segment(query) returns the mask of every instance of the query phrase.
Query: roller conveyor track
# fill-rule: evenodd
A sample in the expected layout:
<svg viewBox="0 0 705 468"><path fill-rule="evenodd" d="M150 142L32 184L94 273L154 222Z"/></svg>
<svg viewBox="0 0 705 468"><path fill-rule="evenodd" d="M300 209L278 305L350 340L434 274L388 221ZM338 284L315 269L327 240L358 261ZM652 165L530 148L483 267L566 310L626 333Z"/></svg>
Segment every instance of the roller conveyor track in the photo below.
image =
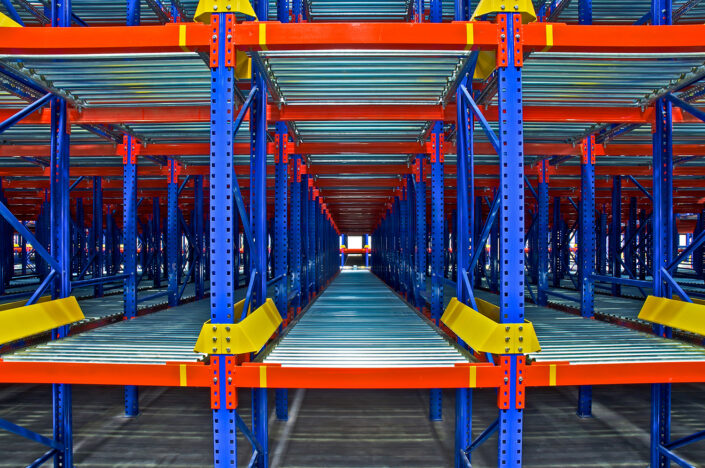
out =
<svg viewBox="0 0 705 468"><path fill-rule="evenodd" d="M265 355L263 362L280 364L289 367L327 367L344 368L405 367L446 367L469 361L451 342L445 339L375 276L367 270L344 270L339 275L286 335Z"/></svg>
<svg viewBox="0 0 705 468"><path fill-rule="evenodd" d="M127 321L123 321L70 337L34 346L2 357L6 361L58 362L95 363L163 364L169 362L195 362L203 359L204 355L192 352L203 323L209 318L209 301L199 301L193 303L169 309Z"/></svg>
<svg viewBox="0 0 705 468"><path fill-rule="evenodd" d="M705 349L684 342L662 338L620 326L596 320L592 320L548 308L526 304L525 317L532 322L541 346L541 352L528 354L529 361L544 362L552 362L561 361L573 364L600 364L623 363L664 362L705 361ZM497 295L478 290L477 297L496 303Z"/></svg>

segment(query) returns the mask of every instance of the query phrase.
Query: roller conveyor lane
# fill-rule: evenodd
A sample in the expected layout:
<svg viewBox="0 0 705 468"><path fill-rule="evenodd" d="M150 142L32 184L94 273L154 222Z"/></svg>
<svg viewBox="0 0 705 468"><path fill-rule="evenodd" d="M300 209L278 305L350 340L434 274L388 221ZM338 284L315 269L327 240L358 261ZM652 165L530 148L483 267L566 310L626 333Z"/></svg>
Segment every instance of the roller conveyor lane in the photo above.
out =
<svg viewBox="0 0 705 468"><path fill-rule="evenodd" d="M451 367L459 363L467 363L468 359L453 343L443 337L374 275L366 270L344 270L338 276L285 336L268 350L262 360L266 364L279 364L284 367L327 367L332 368Z"/></svg>

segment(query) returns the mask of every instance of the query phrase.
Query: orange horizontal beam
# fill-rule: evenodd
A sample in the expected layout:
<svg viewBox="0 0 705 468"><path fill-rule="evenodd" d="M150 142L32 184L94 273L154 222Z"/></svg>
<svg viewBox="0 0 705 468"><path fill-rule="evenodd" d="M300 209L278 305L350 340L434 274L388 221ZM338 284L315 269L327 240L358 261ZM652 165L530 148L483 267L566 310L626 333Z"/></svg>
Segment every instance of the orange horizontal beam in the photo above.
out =
<svg viewBox="0 0 705 468"><path fill-rule="evenodd" d="M207 365L198 363L157 365L143 364L120 364L27 362L6 362L0 360L0 383L27 383L46 384L53 383L115 385L168 386L209 387L212 381L212 372ZM185 383L182 378L181 372L185 372Z"/></svg>

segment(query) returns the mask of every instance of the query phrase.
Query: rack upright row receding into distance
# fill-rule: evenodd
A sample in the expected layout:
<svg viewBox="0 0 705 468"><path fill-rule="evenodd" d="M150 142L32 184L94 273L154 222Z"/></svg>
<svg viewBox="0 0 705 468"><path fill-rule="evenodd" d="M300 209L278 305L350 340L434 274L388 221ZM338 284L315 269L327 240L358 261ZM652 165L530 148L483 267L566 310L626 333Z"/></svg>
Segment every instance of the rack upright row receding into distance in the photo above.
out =
<svg viewBox="0 0 705 468"><path fill-rule="evenodd" d="M31 465L73 466L72 384L125 385L125 413L137 415L139 386L204 387L211 391L215 467L237 466L236 432L242 431L252 445L251 466L269 466L268 389L275 389L276 416L287 418L287 389L430 389L429 418L442 419L442 389L455 389L455 467L470 466L473 450L497 432L499 467L521 467L525 397L531 387L578 386L578 416L590 416L593 385L652 384L650 467L695 466L677 454L679 448L705 438L705 430L674 441L671 437L671 384L705 381L704 163L705 4L698 0L535 0L425 1L243 0L129 0L125 2L1 0L0 13L0 383L52 383L54 434L48 438L1 418L0 427L45 445L47 451ZM472 390L497 389L498 419L472 438ZM252 388L252 427L238 415L237 389ZM345 258L364 254L364 267L349 268ZM348 236L364 236L363 248L347 248Z"/></svg>

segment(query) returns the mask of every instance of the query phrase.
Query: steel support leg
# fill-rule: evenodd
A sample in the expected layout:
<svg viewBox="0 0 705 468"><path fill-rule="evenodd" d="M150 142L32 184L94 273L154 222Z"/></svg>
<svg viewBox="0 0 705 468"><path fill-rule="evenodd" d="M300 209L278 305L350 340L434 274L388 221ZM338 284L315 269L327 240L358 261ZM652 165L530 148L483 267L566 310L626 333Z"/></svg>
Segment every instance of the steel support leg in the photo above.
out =
<svg viewBox="0 0 705 468"><path fill-rule="evenodd" d="M431 310L431 317L435 324L439 325L443 307L444 274L443 270L444 260L444 185L443 122L434 122L431 138L432 152L430 156L432 185L432 198L431 205L432 209L431 226L431 273L432 277ZM442 420L442 394L440 389L431 389L430 394L430 408L429 415L431 420Z"/></svg>
<svg viewBox="0 0 705 468"><path fill-rule="evenodd" d="M276 305L282 317L284 326L288 325L288 285L289 281L288 274L288 182L288 131L284 122L276 122L276 138L277 148L275 152L275 202L274 225L274 245L275 267L274 276L278 277L283 274L283 279L275 285L276 296ZM278 420L288 420L288 389L276 389L276 412Z"/></svg>
<svg viewBox="0 0 705 468"><path fill-rule="evenodd" d="M498 66L498 113L503 117L499 120L501 201L499 222L500 240L500 318L502 323L524 323L524 187L522 105L522 81L521 68L518 64L521 52L513 38L521 33L521 19L519 14L501 14L496 17L500 28L505 28L508 39L500 41L500 50L507 49L506 66ZM520 355L504 355L499 359L509 378L504 387L500 387L498 399L499 413L499 436L498 467L520 467L522 463L522 429L525 391L521 375L524 365L524 357Z"/></svg>
<svg viewBox="0 0 705 468"><path fill-rule="evenodd" d="M537 297L538 305L543 306L547 305L548 273L549 252L548 247L549 206L548 181L548 162L544 160L539 163L539 179L537 187L538 195L538 224L537 228L538 244L538 280Z"/></svg>
<svg viewBox="0 0 705 468"><path fill-rule="evenodd" d="M169 172L167 188L167 240L168 286L168 300L170 308L178 305L178 253L180 249L180 240L178 234L178 174L176 161L172 159L169 162Z"/></svg>
<svg viewBox="0 0 705 468"><path fill-rule="evenodd" d="M202 299L205 293L204 248L204 201L203 176L197 174L194 178L194 197L193 226L194 254L193 259L194 263L193 268L194 272L195 294L195 300Z"/></svg>

